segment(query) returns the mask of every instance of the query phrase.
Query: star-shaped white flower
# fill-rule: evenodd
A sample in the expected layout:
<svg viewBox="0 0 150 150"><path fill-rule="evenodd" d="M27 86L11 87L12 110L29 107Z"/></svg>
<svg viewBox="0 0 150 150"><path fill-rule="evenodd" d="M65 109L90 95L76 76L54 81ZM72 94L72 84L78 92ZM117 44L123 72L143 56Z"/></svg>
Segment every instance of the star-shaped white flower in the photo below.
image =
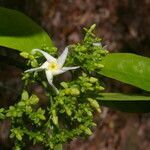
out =
<svg viewBox="0 0 150 150"><path fill-rule="evenodd" d="M46 76L49 84L53 87L57 94L59 93L59 92L55 86L53 84L53 76L61 74L67 71L72 70L79 68L79 66L71 67L63 67L64 64L68 54L68 47L66 47L62 54L58 57L58 59L55 58L49 54L44 51L43 51L39 49L33 49L33 52L38 52L42 53L45 58L46 58L46 62L44 62L41 66L37 68L33 68L25 71L25 72L29 72L38 71L45 70Z"/></svg>

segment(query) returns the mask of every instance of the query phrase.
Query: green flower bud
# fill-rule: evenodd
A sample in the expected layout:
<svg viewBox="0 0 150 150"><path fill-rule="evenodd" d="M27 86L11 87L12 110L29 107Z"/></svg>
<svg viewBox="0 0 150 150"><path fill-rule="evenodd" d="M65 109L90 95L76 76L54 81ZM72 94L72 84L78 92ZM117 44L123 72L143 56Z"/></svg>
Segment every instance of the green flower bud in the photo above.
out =
<svg viewBox="0 0 150 150"><path fill-rule="evenodd" d="M100 68L104 68L104 65L102 64L95 64L96 67Z"/></svg>
<svg viewBox="0 0 150 150"><path fill-rule="evenodd" d="M42 114L38 114L39 119L41 120L45 120L46 119L44 115Z"/></svg>
<svg viewBox="0 0 150 150"><path fill-rule="evenodd" d="M101 112L99 104L97 101L91 98L88 98L88 102L89 101L91 106L96 109L99 113Z"/></svg>
<svg viewBox="0 0 150 150"><path fill-rule="evenodd" d="M90 83L89 83L85 82L87 83L82 84L88 88L89 88L93 85Z"/></svg>
<svg viewBox="0 0 150 150"><path fill-rule="evenodd" d="M68 84L66 82L62 82L60 83L63 88L68 88Z"/></svg>
<svg viewBox="0 0 150 150"><path fill-rule="evenodd" d="M26 74L23 74L22 80L28 79L30 76L30 74L28 73L24 73Z"/></svg>
<svg viewBox="0 0 150 150"><path fill-rule="evenodd" d="M3 113L5 109L4 108L0 108L0 113Z"/></svg>
<svg viewBox="0 0 150 150"><path fill-rule="evenodd" d="M90 116L92 116L92 112L91 111L87 111L87 115Z"/></svg>
<svg viewBox="0 0 150 150"><path fill-rule="evenodd" d="M57 116L53 116L52 119L53 122L57 127L58 123L58 117Z"/></svg>
<svg viewBox="0 0 150 150"><path fill-rule="evenodd" d="M71 116L72 113L70 109L66 107L65 109L68 116Z"/></svg>
<svg viewBox="0 0 150 150"><path fill-rule="evenodd" d="M33 60L34 58L34 56L30 54L29 57L30 60Z"/></svg>
<svg viewBox="0 0 150 150"><path fill-rule="evenodd" d="M88 128L85 129L86 134L91 135L92 135L92 131Z"/></svg>
<svg viewBox="0 0 150 150"><path fill-rule="evenodd" d="M5 115L3 114L5 110L4 108L0 108L0 119L4 119L5 117Z"/></svg>
<svg viewBox="0 0 150 150"><path fill-rule="evenodd" d="M103 91L105 88L101 86L95 88L98 90Z"/></svg>
<svg viewBox="0 0 150 150"><path fill-rule="evenodd" d="M65 92L66 95L69 95L71 91L70 88L66 88L64 92Z"/></svg>
<svg viewBox="0 0 150 150"><path fill-rule="evenodd" d="M96 25L97 24L94 24L90 27L89 32L91 32L95 29Z"/></svg>
<svg viewBox="0 0 150 150"><path fill-rule="evenodd" d="M18 106L25 106L25 102L21 101L18 103Z"/></svg>
<svg viewBox="0 0 150 150"><path fill-rule="evenodd" d="M78 96L80 93L80 91L76 88L71 88L70 90L70 94L74 96Z"/></svg>
<svg viewBox="0 0 150 150"><path fill-rule="evenodd" d="M85 131L86 134L91 135L92 133L92 132L88 127L81 125L80 126L81 130Z"/></svg>
<svg viewBox="0 0 150 150"><path fill-rule="evenodd" d="M16 145L14 149L15 150L21 150L20 146Z"/></svg>
<svg viewBox="0 0 150 150"><path fill-rule="evenodd" d="M22 140L22 138L21 134L17 133L19 134L16 134L16 138L20 141Z"/></svg>
<svg viewBox="0 0 150 150"><path fill-rule="evenodd" d="M90 77L90 82L93 83L98 82L98 79L93 77Z"/></svg>
<svg viewBox="0 0 150 150"><path fill-rule="evenodd" d="M39 98L35 95L32 95L30 98L30 104L32 104L33 105L38 103L39 102Z"/></svg>
<svg viewBox="0 0 150 150"><path fill-rule="evenodd" d="M27 114L28 112L28 114L32 112L32 107L30 106L26 106L26 109L25 107Z"/></svg>
<svg viewBox="0 0 150 150"><path fill-rule="evenodd" d="M21 56L27 59L28 57L29 59L29 53L25 52L21 52L20 55Z"/></svg>
<svg viewBox="0 0 150 150"><path fill-rule="evenodd" d="M23 91L22 96L22 100L26 100L29 99L29 96L27 91Z"/></svg>
<svg viewBox="0 0 150 150"><path fill-rule="evenodd" d="M38 65L38 63L36 59L33 59L31 62L31 66L33 67L37 67Z"/></svg>
<svg viewBox="0 0 150 150"><path fill-rule="evenodd" d="M52 110L52 120L55 125L58 125L58 117L56 113L56 110Z"/></svg>

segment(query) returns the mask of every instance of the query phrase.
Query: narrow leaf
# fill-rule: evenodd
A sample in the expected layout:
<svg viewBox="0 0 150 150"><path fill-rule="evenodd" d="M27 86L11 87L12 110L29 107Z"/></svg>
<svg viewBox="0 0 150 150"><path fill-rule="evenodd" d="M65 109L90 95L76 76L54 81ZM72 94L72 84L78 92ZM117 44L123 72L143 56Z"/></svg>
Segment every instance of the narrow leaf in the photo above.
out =
<svg viewBox="0 0 150 150"><path fill-rule="evenodd" d="M100 101L101 105L109 107L115 110L119 110L125 112L133 112L131 113L136 112L150 112L150 96L146 95L148 96L140 95L130 95L118 93L101 93L103 94L99 94L102 95L98 98Z"/></svg>

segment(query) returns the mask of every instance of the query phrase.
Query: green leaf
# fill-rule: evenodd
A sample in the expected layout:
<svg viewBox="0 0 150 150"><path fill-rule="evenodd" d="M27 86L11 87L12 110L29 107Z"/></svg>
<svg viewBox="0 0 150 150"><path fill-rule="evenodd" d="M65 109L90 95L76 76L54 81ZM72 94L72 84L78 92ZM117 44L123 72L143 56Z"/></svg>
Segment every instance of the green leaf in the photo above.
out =
<svg viewBox="0 0 150 150"><path fill-rule="evenodd" d="M21 51L30 52L32 49L37 48L41 48L39 49L46 48L51 48L52 46L52 42L47 33L38 25L29 18L23 14L19 12L18 11L0 7L0 46L2 46L14 49Z"/></svg>
<svg viewBox="0 0 150 150"><path fill-rule="evenodd" d="M150 112L150 96L134 95L129 95L118 93L101 93L103 94L99 94L102 96L98 98L100 101L101 105L109 107L115 110L119 110L125 112L144 112L142 113L146 112Z"/></svg>
<svg viewBox="0 0 150 150"><path fill-rule="evenodd" d="M109 77L123 82L138 87L147 91L150 91L150 58L145 57L127 53L116 53L114 54L110 54L103 58L102 63L104 66L104 67L100 73L101 74L107 77Z"/></svg>

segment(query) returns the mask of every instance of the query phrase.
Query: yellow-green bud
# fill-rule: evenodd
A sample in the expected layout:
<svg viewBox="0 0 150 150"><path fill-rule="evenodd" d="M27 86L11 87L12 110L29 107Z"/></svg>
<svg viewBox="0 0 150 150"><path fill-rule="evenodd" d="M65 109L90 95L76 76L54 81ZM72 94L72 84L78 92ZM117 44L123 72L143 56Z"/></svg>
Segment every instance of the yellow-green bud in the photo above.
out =
<svg viewBox="0 0 150 150"><path fill-rule="evenodd" d="M18 146L14 146L16 147L13 149L17 150L21 150L22 149Z"/></svg>
<svg viewBox="0 0 150 150"><path fill-rule="evenodd" d="M66 88L64 92L65 92L66 95L69 95L71 90L69 89L71 88Z"/></svg>
<svg viewBox="0 0 150 150"><path fill-rule="evenodd" d="M39 102L39 98L35 95L32 95L30 98L30 104L37 104Z"/></svg>
<svg viewBox="0 0 150 150"><path fill-rule="evenodd" d="M16 136L16 137L20 142L22 139L22 138L21 134L17 133Z"/></svg>
<svg viewBox="0 0 150 150"><path fill-rule="evenodd" d="M56 125L58 125L58 117L57 116L53 116L52 119L53 123Z"/></svg>
<svg viewBox="0 0 150 150"><path fill-rule="evenodd" d="M30 54L29 57L30 60L33 60L34 58L34 56Z"/></svg>
<svg viewBox="0 0 150 150"><path fill-rule="evenodd" d="M97 78L91 77L90 78L90 82L93 83L97 82L99 80Z"/></svg>
<svg viewBox="0 0 150 150"><path fill-rule="evenodd" d="M45 120L46 119L44 115L43 114L39 114L38 116L41 120Z"/></svg>
<svg viewBox="0 0 150 150"><path fill-rule="evenodd" d="M92 131L88 128L85 129L86 134L91 135L92 133Z"/></svg>
<svg viewBox="0 0 150 150"><path fill-rule="evenodd" d="M38 63L36 59L33 59L31 62L31 66L33 67L37 67L38 65Z"/></svg>
<svg viewBox="0 0 150 150"><path fill-rule="evenodd" d="M18 106L25 106L25 103L22 101L21 100L18 104Z"/></svg>
<svg viewBox="0 0 150 150"><path fill-rule="evenodd" d="M58 125L58 116L56 115L56 111L54 110L52 110L52 120L55 125Z"/></svg>
<svg viewBox="0 0 150 150"><path fill-rule="evenodd" d="M88 98L88 102L89 101L91 106L97 110L99 112L101 112L100 107L97 101L91 98Z"/></svg>
<svg viewBox="0 0 150 150"><path fill-rule="evenodd" d="M29 96L27 91L23 91L21 98L22 96L22 100L26 100L30 97Z"/></svg>
<svg viewBox="0 0 150 150"><path fill-rule="evenodd" d="M22 78L22 80L24 80L30 77L30 74L29 73L25 73Z"/></svg>
<svg viewBox="0 0 150 150"><path fill-rule="evenodd" d="M87 87L88 88L92 86L92 84L90 83L84 83L83 85Z"/></svg>
<svg viewBox="0 0 150 150"><path fill-rule="evenodd" d="M26 106L26 108L25 108L27 113L31 113L32 111L32 107L30 106Z"/></svg>
<svg viewBox="0 0 150 150"><path fill-rule="evenodd" d="M87 114L90 116L92 116L92 112L88 111L87 110Z"/></svg>
<svg viewBox="0 0 150 150"><path fill-rule="evenodd" d="M21 56L27 59L28 57L29 59L29 53L25 52L21 52L20 55Z"/></svg>
<svg viewBox="0 0 150 150"><path fill-rule="evenodd" d="M80 93L80 91L76 88L71 88L70 90L70 94L74 96L78 96Z"/></svg>
<svg viewBox="0 0 150 150"><path fill-rule="evenodd" d="M68 84L66 82L62 82L60 83L63 88L68 88Z"/></svg>
<svg viewBox="0 0 150 150"><path fill-rule="evenodd" d="M70 109L69 108L65 108L66 112L68 116L71 116L72 113Z"/></svg>
<svg viewBox="0 0 150 150"><path fill-rule="evenodd" d="M80 128L84 131L85 131L86 134L91 135L92 133L92 132L88 127L81 125L80 124Z"/></svg>
<svg viewBox="0 0 150 150"><path fill-rule="evenodd" d="M99 68L104 68L104 65L102 64L97 64L95 65Z"/></svg>
<svg viewBox="0 0 150 150"><path fill-rule="evenodd" d="M105 88L101 86L95 88L98 90L103 91Z"/></svg>
<svg viewBox="0 0 150 150"><path fill-rule="evenodd" d="M90 28L89 30L90 32L94 30L96 26L96 24L93 24Z"/></svg>

